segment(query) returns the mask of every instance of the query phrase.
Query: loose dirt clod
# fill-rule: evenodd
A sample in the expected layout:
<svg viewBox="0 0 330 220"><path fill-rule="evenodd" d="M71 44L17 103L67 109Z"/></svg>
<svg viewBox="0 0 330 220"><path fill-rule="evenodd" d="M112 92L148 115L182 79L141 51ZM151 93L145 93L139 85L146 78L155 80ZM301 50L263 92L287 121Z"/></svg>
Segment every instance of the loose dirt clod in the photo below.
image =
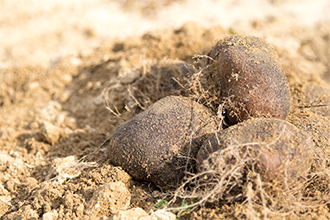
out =
<svg viewBox="0 0 330 220"><path fill-rule="evenodd" d="M214 86L218 88L216 92L219 96L220 100L226 101L225 109L227 121L231 125L247 119L251 117L271 117L285 119L289 113L290 107L290 94L288 82L282 68L277 54L273 47L263 39L252 36L230 36L222 39L212 48L208 55L211 59L207 62L210 66L209 82Z"/></svg>
<svg viewBox="0 0 330 220"><path fill-rule="evenodd" d="M190 157L196 156L198 150L204 140L210 136L216 129L216 123L213 115L206 107L191 100L183 97L170 96L160 100L128 122L118 127L114 133L110 141L109 156L113 164L121 166L131 175L138 180L149 181L165 189L175 187L183 178L185 171L190 171L191 165L194 161Z"/></svg>
<svg viewBox="0 0 330 220"><path fill-rule="evenodd" d="M88 204L88 208L87 213L91 215L108 215L117 213L120 211L125 210L129 207L130 203L131 195L124 183L120 182L112 182L100 187L93 195L91 199ZM106 207L106 209L103 208Z"/></svg>
<svg viewBox="0 0 330 220"><path fill-rule="evenodd" d="M139 208L134 208L127 210L118 212L117 214L112 216L111 220L123 220L128 219L148 219L149 216L148 215L143 209Z"/></svg>
<svg viewBox="0 0 330 220"><path fill-rule="evenodd" d="M112 216L109 220L175 220L177 219L175 215L172 213L162 210L156 210L158 211L151 213L149 216L143 209L139 208L134 208L132 209L118 212L116 215Z"/></svg>
<svg viewBox="0 0 330 220"><path fill-rule="evenodd" d="M49 144L53 145L59 140L61 133L61 132L60 128L46 121L45 121L42 127L41 128L41 135L43 139L46 143L51 143Z"/></svg>

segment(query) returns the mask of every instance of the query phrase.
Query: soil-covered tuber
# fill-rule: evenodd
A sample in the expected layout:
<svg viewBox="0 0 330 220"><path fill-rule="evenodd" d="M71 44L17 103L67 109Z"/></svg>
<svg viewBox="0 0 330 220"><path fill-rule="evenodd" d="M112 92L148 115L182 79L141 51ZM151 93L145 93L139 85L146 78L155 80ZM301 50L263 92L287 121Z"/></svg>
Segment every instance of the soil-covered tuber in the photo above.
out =
<svg viewBox="0 0 330 220"><path fill-rule="evenodd" d="M220 174L229 167L235 167L241 173L243 177L247 170L260 174L263 181L276 181L282 183L286 182L293 183L301 176L307 173L311 165L313 153L312 154L313 144L310 137L307 133L301 131L293 125L283 120L277 119L268 119L261 118L257 119L251 119L233 126L220 132L215 133L206 141L198 152L197 161L197 167L199 172L214 170Z"/></svg>
<svg viewBox="0 0 330 220"><path fill-rule="evenodd" d="M217 92L219 96L220 101L226 101L225 109L227 122L230 125L240 122L252 117L260 117L285 119L289 113L290 107L290 93L287 79L280 64L278 55L272 46L264 40L260 38L252 36L231 36L221 39L212 49L208 55L211 58L209 62L211 69L208 81L214 84L219 88Z"/></svg>
<svg viewBox="0 0 330 220"><path fill-rule="evenodd" d="M132 176L138 180L153 182L156 185L166 189L177 186L182 179L186 171L190 171L194 162L190 157L196 157L198 150L202 144L211 134L215 132L216 126L215 120L210 110L202 105L187 98L175 96L168 96L156 102L146 110L135 117L130 121L118 127L111 138L109 150L109 156L113 164L121 166Z"/></svg>

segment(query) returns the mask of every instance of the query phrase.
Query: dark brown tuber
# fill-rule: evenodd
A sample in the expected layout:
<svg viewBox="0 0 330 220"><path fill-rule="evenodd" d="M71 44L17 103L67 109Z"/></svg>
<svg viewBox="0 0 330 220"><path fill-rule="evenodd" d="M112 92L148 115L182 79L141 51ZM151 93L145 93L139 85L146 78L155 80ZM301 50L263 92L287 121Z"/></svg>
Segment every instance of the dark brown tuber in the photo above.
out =
<svg viewBox="0 0 330 220"><path fill-rule="evenodd" d="M208 62L211 69L208 81L215 84L219 89L217 92L221 101L225 101L225 114L228 124L232 125L252 117L261 117L285 119L289 113L290 107L290 93L287 79L280 64L278 55L272 46L264 40L260 38L252 36L231 36L221 39L212 49L208 55L211 59Z"/></svg>
<svg viewBox="0 0 330 220"><path fill-rule="evenodd" d="M233 126L220 132L215 133L205 142L199 151L197 157L197 168L199 172L214 170L220 175L223 170L230 170L229 167L241 173L241 178L247 170L260 174L262 181L293 184L301 176L307 173L311 165L313 153L313 144L310 137L307 133L301 131L293 125L283 120L277 119L268 119L261 118L257 119L251 119Z"/></svg>
<svg viewBox="0 0 330 220"><path fill-rule="evenodd" d="M216 126L214 117L210 111L202 105L195 102L188 98L173 96L168 96L158 101L128 122L123 124L116 129L110 141L109 154L112 164L120 166L136 179L139 180L152 182L156 185L166 189L177 186L183 178L185 171L189 171L194 160L187 158L196 157L198 151L204 140L208 138L211 134L215 132Z"/></svg>

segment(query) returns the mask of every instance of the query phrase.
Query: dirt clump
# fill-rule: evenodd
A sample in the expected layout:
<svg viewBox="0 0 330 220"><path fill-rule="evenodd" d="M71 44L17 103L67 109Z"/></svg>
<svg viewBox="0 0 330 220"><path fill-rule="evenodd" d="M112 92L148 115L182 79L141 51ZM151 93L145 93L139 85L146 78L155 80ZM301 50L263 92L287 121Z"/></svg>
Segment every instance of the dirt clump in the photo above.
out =
<svg viewBox="0 0 330 220"><path fill-rule="evenodd" d="M119 181L120 182L115 182L106 184L101 187L95 192L94 192L93 196L90 200L87 207L87 213L90 215L109 215L117 213L120 211L125 210L129 207L131 197L130 193L126 187L125 184ZM103 207L107 207L106 209Z"/></svg>
<svg viewBox="0 0 330 220"><path fill-rule="evenodd" d="M226 101L224 105L226 118L227 122L231 125L247 119L251 117L271 117L285 119L289 113L290 107L290 94L288 82L281 66L278 55L275 50L271 45L261 38L252 36L230 36L222 39L215 45L209 53L207 63L210 67L210 73L207 74L208 82L212 84L221 101Z"/></svg>
<svg viewBox="0 0 330 220"><path fill-rule="evenodd" d="M214 116L206 107L193 101L188 98L172 96L168 96L160 100L138 115L128 122L123 124L116 129L110 140L109 151L109 157L112 164L121 166L136 179L151 182L164 189L172 188L181 182L185 172L189 171L193 168L191 163L203 141L212 133L216 130L216 125Z"/></svg>
<svg viewBox="0 0 330 220"><path fill-rule="evenodd" d="M175 215L173 213L167 212L163 210L159 210L155 212L151 213L151 215L148 215L143 209L139 208L134 208L132 209L124 211L121 211L117 214L111 217L110 220L137 220L141 219L146 220L175 220L177 219Z"/></svg>
<svg viewBox="0 0 330 220"><path fill-rule="evenodd" d="M60 172L54 178L42 182L42 184L37 184L31 185L28 189L28 184L16 183L12 183L14 192L18 192L23 187L30 192L24 195L24 201L21 205L21 208L15 212L7 213L3 219L25 218L29 217L44 218L51 216L54 218L64 218L71 219L77 217L82 217L88 214L93 219L97 218L104 215L108 216L121 210L125 210L129 207L131 195L127 188L130 186L131 177L124 171L120 168L105 164L95 168L90 168L86 169L79 174L67 175L70 171L77 172L79 169L80 162L76 160L76 170L71 167L74 162L67 163L70 158L65 158L63 162L59 161L54 161L56 171ZM61 170L57 169L60 165ZM66 178L60 178L61 176Z"/></svg>

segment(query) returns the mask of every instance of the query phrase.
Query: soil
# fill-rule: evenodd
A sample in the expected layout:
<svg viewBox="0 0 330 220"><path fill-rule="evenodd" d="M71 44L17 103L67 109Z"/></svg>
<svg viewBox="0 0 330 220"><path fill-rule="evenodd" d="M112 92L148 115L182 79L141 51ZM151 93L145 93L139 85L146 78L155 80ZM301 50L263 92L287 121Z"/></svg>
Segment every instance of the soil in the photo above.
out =
<svg viewBox="0 0 330 220"><path fill-rule="evenodd" d="M92 40L95 33L88 28L83 30L84 37L77 39L62 39L66 42L85 45L81 52L63 53L52 60L46 59L61 38L67 36L64 28L56 34L45 35L40 44L51 43L36 55L33 51L38 47L38 39L28 42L28 49L24 51L5 41L7 45L1 45L0 74L0 219L124 219L123 211L128 210L145 219L175 219L174 215L166 214L156 217L155 206L161 199L169 201L173 192L166 192L150 183L137 181L120 167L112 165L109 160L108 139L118 126L130 120L164 95L160 95L156 98L147 91L162 93L162 87L140 82L155 74L152 66L162 63L186 62L198 68L193 58L195 54L206 55L218 38L232 34L248 34L262 37L275 47L289 82L292 100L291 110L286 120L310 135L315 147L315 154L325 160L330 157L330 138L329 134L330 116L330 22L320 22L314 26L306 26L295 23L288 25L286 20L279 17L266 17L250 20L243 29L239 25L229 29L219 25L207 27L195 22L189 22L180 27L148 31L140 35L131 34L129 37L104 39L97 44ZM230 218L241 219L257 218L321 219L330 218L328 202L330 202L327 169L325 165L316 177L305 187L304 195L306 200L298 205L266 209L256 201L241 200L229 202L222 200L211 203L206 202L179 216L180 219L213 219ZM25 11L19 12L12 23L31 18L32 9L30 14ZM12 24L8 21L0 20L0 27L8 28ZM172 90L165 95L177 95L178 91ZM174 207L180 206L182 200L178 199Z"/></svg>

